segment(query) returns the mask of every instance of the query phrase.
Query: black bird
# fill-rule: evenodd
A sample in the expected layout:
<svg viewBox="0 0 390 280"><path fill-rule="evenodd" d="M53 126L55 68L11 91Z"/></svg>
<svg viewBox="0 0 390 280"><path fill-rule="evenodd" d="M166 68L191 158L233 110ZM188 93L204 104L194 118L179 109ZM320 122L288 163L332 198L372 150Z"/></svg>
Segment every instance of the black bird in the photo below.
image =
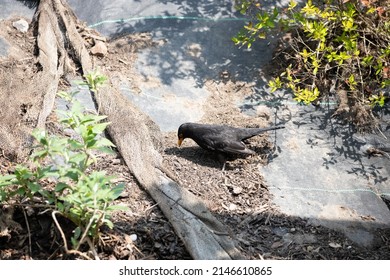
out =
<svg viewBox="0 0 390 280"><path fill-rule="evenodd" d="M284 126L276 126L264 128L238 128L225 125L198 124L196 123L183 123L178 130L178 145L180 146L185 138L189 138L195 141L202 148L224 154L234 154L251 155L256 153L252 150L247 148L244 142L245 140L270 130L274 130L284 128Z"/></svg>

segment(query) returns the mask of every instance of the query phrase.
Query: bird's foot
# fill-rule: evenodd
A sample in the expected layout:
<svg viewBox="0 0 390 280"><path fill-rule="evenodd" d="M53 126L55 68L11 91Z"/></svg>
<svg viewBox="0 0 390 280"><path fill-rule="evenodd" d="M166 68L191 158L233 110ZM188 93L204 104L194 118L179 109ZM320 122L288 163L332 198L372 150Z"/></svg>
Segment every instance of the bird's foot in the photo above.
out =
<svg viewBox="0 0 390 280"><path fill-rule="evenodd" d="M225 161L222 166L222 170L221 168L222 173L224 173L226 165L226 161Z"/></svg>

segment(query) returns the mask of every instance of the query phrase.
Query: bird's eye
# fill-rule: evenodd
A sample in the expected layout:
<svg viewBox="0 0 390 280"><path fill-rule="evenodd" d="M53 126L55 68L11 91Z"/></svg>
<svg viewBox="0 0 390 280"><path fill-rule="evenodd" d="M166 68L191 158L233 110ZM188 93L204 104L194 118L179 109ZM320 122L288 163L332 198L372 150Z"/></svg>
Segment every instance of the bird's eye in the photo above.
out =
<svg viewBox="0 0 390 280"><path fill-rule="evenodd" d="M183 138L183 134L179 134L179 138Z"/></svg>

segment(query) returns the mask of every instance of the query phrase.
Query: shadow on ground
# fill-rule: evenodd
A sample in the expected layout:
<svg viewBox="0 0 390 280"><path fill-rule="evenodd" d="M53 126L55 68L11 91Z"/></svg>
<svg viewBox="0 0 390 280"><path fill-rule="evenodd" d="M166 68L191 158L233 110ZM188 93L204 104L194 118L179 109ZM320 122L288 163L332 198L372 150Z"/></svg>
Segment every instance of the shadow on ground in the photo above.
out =
<svg viewBox="0 0 390 280"><path fill-rule="evenodd" d="M296 217L288 217L275 213L271 210L263 210L256 213L242 214L227 212L213 213L227 226L243 256L248 259L325 260L390 260L390 242L388 238L390 233L388 229L378 229L372 237L371 246L367 247L361 246L349 240L341 233L322 226L313 224L303 219ZM98 252L101 259L121 259L180 260L191 259L181 240L176 235L173 229L162 214L157 208L152 208L142 217L121 214L113 230L102 228L101 241ZM5 236L0 238L0 259L73 259L78 256L64 254L61 236L55 227L50 215L32 215L27 229L22 211L15 211L14 218L16 222L20 223L21 227L19 233L12 232L9 238ZM64 232L70 236L73 228L72 224L61 219L60 222ZM360 226L340 219L339 223L344 223L358 231ZM129 243L128 236L138 236L136 241ZM31 242L29 247L27 235ZM46 233L51 228L51 234Z"/></svg>

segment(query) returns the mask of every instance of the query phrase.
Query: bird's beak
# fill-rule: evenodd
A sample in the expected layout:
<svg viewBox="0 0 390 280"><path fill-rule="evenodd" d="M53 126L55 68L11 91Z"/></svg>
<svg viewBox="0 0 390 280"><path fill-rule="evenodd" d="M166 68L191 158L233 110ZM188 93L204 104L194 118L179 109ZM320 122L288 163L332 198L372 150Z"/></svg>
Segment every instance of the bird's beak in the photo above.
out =
<svg viewBox="0 0 390 280"><path fill-rule="evenodd" d="M180 147L184 139L185 138L178 138L178 146Z"/></svg>

